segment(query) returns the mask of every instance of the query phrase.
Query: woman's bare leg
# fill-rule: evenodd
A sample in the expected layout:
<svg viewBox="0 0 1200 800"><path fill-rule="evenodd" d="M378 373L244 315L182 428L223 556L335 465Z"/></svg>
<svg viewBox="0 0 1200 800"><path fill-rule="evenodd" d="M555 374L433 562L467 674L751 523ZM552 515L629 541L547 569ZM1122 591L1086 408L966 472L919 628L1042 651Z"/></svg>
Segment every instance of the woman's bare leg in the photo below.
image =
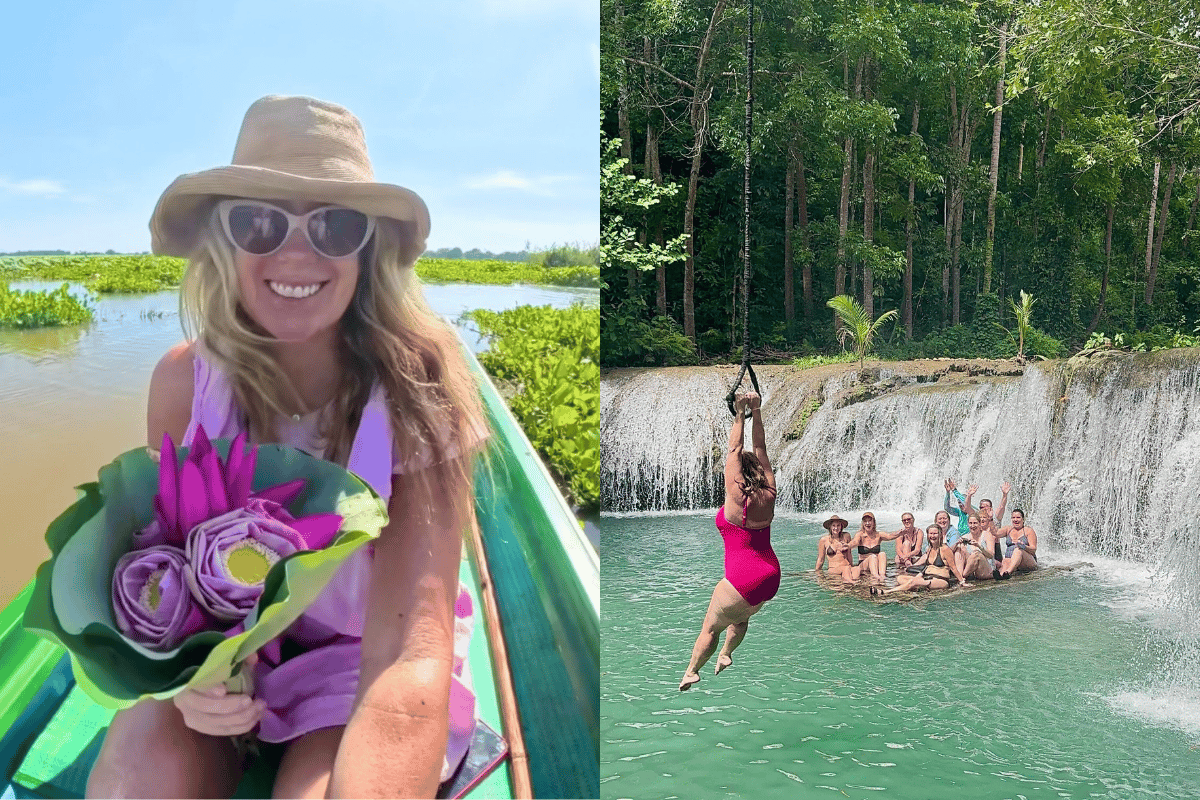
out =
<svg viewBox="0 0 1200 800"><path fill-rule="evenodd" d="M746 621L760 606L749 606L729 581L723 578L715 588L700 632L695 643L691 659L679 686L679 691L684 691L699 680L699 671L716 650L720 632L730 625Z"/></svg>
<svg viewBox="0 0 1200 800"><path fill-rule="evenodd" d="M171 701L148 699L117 713L108 728L100 752L89 776L86 791L87 797L120 798L197 798L230 797L240 780L242 771L240 759L229 737L214 737L194 731L184 723L182 715Z"/></svg>
<svg viewBox="0 0 1200 800"><path fill-rule="evenodd" d="M732 665L731 653L739 646L745 635L748 627L748 621L728 626L726 632L725 642L718 657L714 675L719 673L726 668Z"/></svg>
<svg viewBox="0 0 1200 800"><path fill-rule="evenodd" d="M273 798L325 798L338 747L341 741L344 725L316 730L302 736L292 742L285 752L275 778L273 792Z"/></svg>

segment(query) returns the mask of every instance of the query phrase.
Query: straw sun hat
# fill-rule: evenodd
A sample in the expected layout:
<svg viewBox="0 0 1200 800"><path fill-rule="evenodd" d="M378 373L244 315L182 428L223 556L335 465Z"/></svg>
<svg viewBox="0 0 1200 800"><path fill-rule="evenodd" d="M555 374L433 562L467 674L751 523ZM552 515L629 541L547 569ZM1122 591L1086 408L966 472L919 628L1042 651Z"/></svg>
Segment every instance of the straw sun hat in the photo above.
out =
<svg viewBox="0 0 1200 800"><path fill-rule="evenodd" d="M268 200L296 199L342 205L377 217L380 224L390 222L399 229L404 263L411 264L423 251L431 223L426 205L416 193L401 186L375 182L362 129L358 119L342 106L307 97L266 96L253 103L245 115L230 165L180 176L162 193L150 220L152 251L157 254L190 257L200 231L207 227L215 200L226 197Z"/></svg>

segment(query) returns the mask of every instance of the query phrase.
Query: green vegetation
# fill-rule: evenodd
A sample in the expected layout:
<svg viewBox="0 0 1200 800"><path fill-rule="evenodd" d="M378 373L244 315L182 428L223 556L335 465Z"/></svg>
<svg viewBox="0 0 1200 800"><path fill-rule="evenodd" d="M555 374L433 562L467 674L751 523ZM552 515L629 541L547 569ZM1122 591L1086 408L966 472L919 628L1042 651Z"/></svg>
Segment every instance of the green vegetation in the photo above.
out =
<svg viewBox="0 0 1200 800"><path fill-rule="evenodd" d="M86 298L81 301L70 295L66 284L53 291L26 291L10 290L6 283L0 283L0 328L29 328L89 323L93 317L93 308Z"/></svg>
<svg viewBox="0 0 1200 800"><path fill-rule="evenodd" d="M853 352L844 352L832 356L818 355L803 356L795 359L791 364L800 369L806 369L831 364L850 363L858 359Z"/></svg>
<svg viewBox="0 0 1200 800"><path fill-rule="evenodd" d="M73 281L81 284L91 291L99 294L120 293L149 293L175 288L181 280L185 263L183 259L146 255L93 255L88 256L38 257L12 257L0 259L0 279L17 280Z"/></svg>
<svg viewBox="0 0 1200 800"><path fill-rule="evenodd" d="M869 313L851 297L844 295L839 295L827 301L826 305L835 312L841 325L836 335L840 343L851 342L853 351L859 362L861 371L866 353L870 350L873 338L884 323L897 317L897 311L893 310L884 313L872 322Z"/></svg>
<svg viewBox="0 0 1200 800"><path fill-rule="evenodd" d="M423 280L504 285L518 283L549 285L595 287L599 285L599 268L595 266L546 266L508 261L431 259L421 258L416 265L416 272Z"/></svg>
<svg viewBox="0 0 1200 800"><path fill-rule="evenodd" d="M524 306L502 312L479 310L466 313L491 340L490 349L479 356L482 364L506 390L508 403L535 448L558 478L572 501L586 510L599 508L599 370L598 366L600 311L576 305L568 309Z"/></svg>
<svg viewBox="0 0 1200 800"><path fill-rule="evenodd" d="M876 350L891 355L1045 355L1080 349L1095 331L1147 337L1147 348L1192 336L1200 318L1200 30L1195 5L1138 0L1056 0L1049 2L902 3L760 0L754 7L753 135L751 153L749 332L751 353L774 361L839 350L826 300L849 294L874 317L880 309L899 309L901 319ZM670 318L699 358L733 360L742 338L743 206L747 5L713 0L637 3L601 0L601 239L605 326L602 360L605 367L673 363L681 357L676 337L647 335L660 317ZM1024 293L1038 298L1032 328L1024 338L1008 310ZM653 263L657 244L664 261L676 239L687 243L680 262ZM630 202L626 188L644 184L664 192ZM639 338L608 335L608 314L620 315L613 331ZM1013 330L1012 344L996 323Z"/></svg>
<svg viewBox="0 0 1200 800"><path fill-rule="evenodd" d="M122 293L147 293L173 289L179 285L186 262L182 259L147 255L91 255L87 256L0 257L0 280L76 281L97 294ZM536 264L491 260L420 259L416 266L417 273L425 280L505 285L515 283L570 286L599 286L599 270L593 258L591 265L577 264L558 265L559 261L584 260L587 252L566 247L540 254L546 263Z"/></svg>

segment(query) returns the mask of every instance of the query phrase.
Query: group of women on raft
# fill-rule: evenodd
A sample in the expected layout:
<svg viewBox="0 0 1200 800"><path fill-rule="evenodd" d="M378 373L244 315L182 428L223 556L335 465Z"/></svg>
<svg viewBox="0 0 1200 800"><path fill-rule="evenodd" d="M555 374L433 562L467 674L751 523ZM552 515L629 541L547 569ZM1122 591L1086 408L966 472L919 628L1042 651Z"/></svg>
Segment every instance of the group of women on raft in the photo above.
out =
<svg viewBox="0 0 1200 800"><path fill-rule="evenodd" d="M969 586L968 579L1007 579L1014 573L1037 569L1037 534L1027 525L1023 509L1012 510L1011 525L1000 527L1010 490L1008 482L1001 486L1002 500L995 516L990 499L981 500L977 510L971 503L977 487L972 485L963 496L951 479L945 479L946 504L925 531L928 547L924 546L912 512L902 514L902 529L888 533L878 531L874 514L864 513L859 531L848 533L849 522L835 515L823 523L829 533L820 538L817 571L828 561L830 572L849 584L868 574L872 594ZM777 493L775 478L766 450L759 394L750 392L737 395L724 468L725 497L715 521L724 543L724 576L714 589L706 615L678 690L684 691L700 680L699 671L716 652L722 630L726 634L714 674L732 665L732 654L746 635L749 619L778 592L781 567L769 541ZM895 541L897 578L895 587L885 588L887 557L882 548L882 541ZM744 450L744 419L752 419L752 451ZM958 525L951 528L951 514L958 516Z"/></svg>
<svg viewBox="0 0 1200 800"><path fill-rule="evenodd" d="M905 512L901 518L902 528L893 532L880 532L872 512L863 513L860 528L852 534L847 530L849 522L835 515L822 524L830 532L819 540L816 567L818 572L828 560L830 575L838 575L849 585L867 574L873 584L870 589L872 595L926 589L947 589L954 585L969 586L968 580L1007 579L1016 572L1037 570L1037 533L1025 521L1024 511L1018 508L1011 511L1011 524L1003 527L996 520L1002 520L1010 488L1008 483L1001 484L1002 500L994 517L991 499L982 499L977 510L970 502L978 487L971 485L965 496L958 492L953 481L947 478L945 508L936 514L934 522L925 528L925 547L913 513ZM882 550L882 541L895 541L896 585L890 589L884 589L888 555ZM951 527L951 513L959 517L959 525Z"/></svg>

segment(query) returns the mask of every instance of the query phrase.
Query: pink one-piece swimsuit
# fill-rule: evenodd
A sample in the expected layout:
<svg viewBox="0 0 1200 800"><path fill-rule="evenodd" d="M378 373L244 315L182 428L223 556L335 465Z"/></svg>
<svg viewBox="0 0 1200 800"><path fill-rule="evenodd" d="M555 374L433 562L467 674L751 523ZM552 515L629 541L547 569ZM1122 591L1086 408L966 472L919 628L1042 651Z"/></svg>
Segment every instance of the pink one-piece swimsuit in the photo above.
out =
<svg viewBox="0 0 1200 800"><path fill-rule="evenodd" d="M749 529L726 521L723 505L716 514L716 526L723 539L725 552L724 561L725 576L748 604L758 605L774 597L779 587L781 574L779 561L770 544L770 526L760 529ZM743 508L743 524L746 519L748 498Z"/></svg>

